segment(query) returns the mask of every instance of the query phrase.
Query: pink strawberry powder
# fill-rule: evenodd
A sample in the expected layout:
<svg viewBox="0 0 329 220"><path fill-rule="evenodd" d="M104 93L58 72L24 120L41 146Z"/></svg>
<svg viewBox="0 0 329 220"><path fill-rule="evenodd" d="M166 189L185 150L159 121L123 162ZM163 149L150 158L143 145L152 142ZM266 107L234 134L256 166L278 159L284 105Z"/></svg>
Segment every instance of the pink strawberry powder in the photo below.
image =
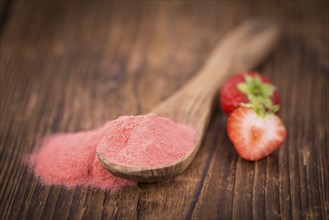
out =
<svg viewBox="0 0 329 220"><path fill-rule="evenodd" d="M94 130L82 132L62 134L57 134L44 138L41 143L39 148L27 157L27 165L32 168L35 175L40 179L43 184L50 185L63 185L68 188L71 188L79 185L97 187L103 189L110 189L114 191L126 186L134 186L136 182L113 176L101 166L96 156L96 150L105 153L110 159L119 163L128 164L139 166L154 166L172 162L182 157L193 147L194 141L194 131L189 127L175 123L169 119L160 117L152 113L144 116L124 116L120 117L116 120L108 122L102 127Z"/></svg>
<svg viewBox="0 0 329 220"><path fill-rule="evenodd" d="M123 116L114 121L112 125L108 129L106 134L100 143L97 148L97 152L106 156L111 162L123 165L133 166L148 167L157 166L173 162L181 158L192 149L194 143L195 135L193 129L184 125L178 124L167 118L160 117L153 113L147 115L135 116Z"/></svg>
<svg viewBox="0 0 329 220"><path fill-rule="evenodd" d="M53 135L44 139L41 143L41 147L27 157L28 166L34 169L34 173L45 185L63 185L69 188L79 185L83 185L115 190L127 185L134 185L134 182L113 176L101 166L96 156L96 148L108 128L114 121L106 123L103 127L91 131Z"/></svg>

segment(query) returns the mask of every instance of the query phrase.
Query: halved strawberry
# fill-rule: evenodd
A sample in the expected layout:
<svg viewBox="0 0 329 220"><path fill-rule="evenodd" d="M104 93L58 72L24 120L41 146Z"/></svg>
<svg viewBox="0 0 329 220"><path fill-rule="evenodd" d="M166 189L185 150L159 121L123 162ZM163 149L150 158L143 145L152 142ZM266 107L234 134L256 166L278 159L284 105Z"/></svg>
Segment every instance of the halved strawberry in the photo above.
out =
<svg viewBox="0 0 329 220"><path fill-rule="evenodd" d="M228 136L233 143L239 155L244 159L253 161L261 159L271 153L279 147L284 141L286 137L286 130L284 124L278 116L274 114L257 114L254 109L245 107L240 107L233 112L230 116L228 120L227 128L228 132Z"/></svg>

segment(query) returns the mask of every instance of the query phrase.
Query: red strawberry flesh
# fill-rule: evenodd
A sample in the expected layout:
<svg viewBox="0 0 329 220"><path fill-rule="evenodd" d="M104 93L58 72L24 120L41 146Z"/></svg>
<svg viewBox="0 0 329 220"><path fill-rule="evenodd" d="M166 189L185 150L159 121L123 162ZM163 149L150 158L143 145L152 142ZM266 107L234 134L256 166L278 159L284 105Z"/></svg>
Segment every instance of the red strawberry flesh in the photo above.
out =
<svg viewBox="0 0 329 220"><path fill-rule="evenodd" d="M277 115L273 114L268 114L264 116L258 116L251 108L240 107L233 112L230 116L228 120L228 124L227 128L229 137L233 143L239 155L244 159L253 161L261 159L274 151L284 142L286 135L286 130L281 120Z"/></svg>

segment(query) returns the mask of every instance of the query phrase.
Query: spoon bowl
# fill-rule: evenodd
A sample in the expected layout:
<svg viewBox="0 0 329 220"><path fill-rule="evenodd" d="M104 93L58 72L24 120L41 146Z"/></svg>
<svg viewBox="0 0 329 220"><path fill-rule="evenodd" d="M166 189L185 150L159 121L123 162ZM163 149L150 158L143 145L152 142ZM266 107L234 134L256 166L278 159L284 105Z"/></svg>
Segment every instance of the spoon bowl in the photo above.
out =
<svg viewBox="0 0 329 220"><path fill-rule="evenodd" d="M279 32L278 27L272 23L267 21L252 20L246 22L231 32L227 34L224 38L216 47L201 70L184 86L156 107L151 111L160 116L172 119L174 122L187 125L193 128L196 133L196 137L194 147L181 158L171 163L158 166L148 167L141 167L117 164L109 160L104 154L97 152L97 155L102 166L116 176L143 182L147 182L158 181L174 177L184 171L190 164L194 158L201 144L204 134L209 122L215 97L218 93L219 88L223 82L235 73L250 69L258 65L267 56L278 40Z"/></svg>

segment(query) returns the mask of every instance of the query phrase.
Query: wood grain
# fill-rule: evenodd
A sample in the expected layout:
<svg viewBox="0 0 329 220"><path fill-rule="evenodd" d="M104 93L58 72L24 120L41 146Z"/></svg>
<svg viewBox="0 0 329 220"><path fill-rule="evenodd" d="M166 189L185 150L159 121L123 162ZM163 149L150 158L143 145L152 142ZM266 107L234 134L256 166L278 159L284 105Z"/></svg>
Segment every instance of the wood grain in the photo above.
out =
<svg viewBox="0 0 329 220"><path fill-rule="evenodd" d="M329 151L328 147L329 113L329 53L328 49L329 33L328 1L211 1L207 2L155 1L138 2L68 1L13 1L10 5L1 35L0 62L1 121L0 126L0 219L211 219L329 219ZM220 37L241 21L258 16L267 16L281 21L284 32L281 43L271 57L257 69L273 80L279 89L282 101L281 115L287 127L288 137L284 145L277 151L265 159L255 163L246 162L238 157L227 137L225 128L226 118L219 109L215 109L205 138L195 159L187 170L173 180L156 183L141 183L136 187L124 189L117 194L90 188L79 188L67 190L59 186L42 186L22 162L24 155L32 151L41 137L49 133L92 129L120 115L146 113L186 83L202 65Z"/></svg>

